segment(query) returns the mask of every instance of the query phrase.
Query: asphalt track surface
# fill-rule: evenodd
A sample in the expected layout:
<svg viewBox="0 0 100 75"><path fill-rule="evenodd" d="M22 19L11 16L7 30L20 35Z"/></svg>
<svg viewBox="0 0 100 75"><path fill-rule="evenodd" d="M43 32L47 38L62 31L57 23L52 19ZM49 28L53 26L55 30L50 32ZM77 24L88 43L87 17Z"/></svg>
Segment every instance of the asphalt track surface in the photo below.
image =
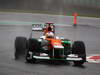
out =
<svg viewBox="0 0 100 75"><path fill-rule="evenodd" d="M52 64L48 62L42 61L37 62L36 64L32 64L26 63L24 59L18 60L19 61L14 60L14 40L16 36L24 36L28 38L31 32L31 25L4 25L0 24L0 75L100 75L100 64L90 63L86 62L84 65L80 66L74 66L72 62L70 62L66 64L61 63L57 64ZM100 28L95 27L86 25L84 26L85 25L80 26L80 25L76 27L70 26L56 26L56 34L57 36L61 36L67 38L68 38L73 41L76 40L81 40L85 42L86 48L87 56L91 54L100 54ZM41 36L42 34L39 32L34 32L34 36L37 37Z"/></svg>

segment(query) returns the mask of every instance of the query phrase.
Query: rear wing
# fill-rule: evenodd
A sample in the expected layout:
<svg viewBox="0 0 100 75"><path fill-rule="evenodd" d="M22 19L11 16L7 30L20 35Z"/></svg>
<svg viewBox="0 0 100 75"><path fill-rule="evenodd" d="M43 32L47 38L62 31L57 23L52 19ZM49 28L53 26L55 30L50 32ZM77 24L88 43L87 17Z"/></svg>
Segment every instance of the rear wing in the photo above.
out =
<svg viewBox="0 0 100 75"><path fill-rule="evenodd" d="M46 28L47 28L49 23L45 24L32 24L32 31L42 31ZM52 30L55 34L55 27L56 26L52 25Z"/></svg>
<svg viewBox="0 0 100 75"><path fill-rule="evenodd" d="M42 31L44 29L44 25L42 24L32 24L32 31Z"/></svg>

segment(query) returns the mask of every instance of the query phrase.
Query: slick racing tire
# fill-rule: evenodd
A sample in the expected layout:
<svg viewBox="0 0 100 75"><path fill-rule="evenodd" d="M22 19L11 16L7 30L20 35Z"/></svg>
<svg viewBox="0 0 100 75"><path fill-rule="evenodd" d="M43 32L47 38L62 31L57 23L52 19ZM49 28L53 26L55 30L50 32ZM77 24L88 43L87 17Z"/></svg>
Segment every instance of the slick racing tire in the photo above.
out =
<svg viewBox="0 0 100 75"><path fill-rule="evenodd" d="M41 50L41 43L37 41L39 40L32 38L30 38L28 42L29 49L28 47L29 51L36 52L40 52Z"/></svg>
<svg viewBox="0 0 100 75"><path fill-rule="evenodd" d="M24 57L27 49L27 39L24 37L16 37L15 42L15 59L17 59L22 55L23 56L24 54Z"/></svg>
<svg viewBox="0 0 100 75"><path fill-rule="evenodd" d="M40 51L40 44L37 39L31 38L28 40L28 49L26 55L26 61L30 63L35 63L36 61L36 59L32 57L36 54L35 53L41 52Z"/></svg>
<svg viewBox="0 0 100 75"><path fill-rule="evenodd" d="M77 55L83 59L79 61L73 61L75 65L80 65L84 64L85 61L86 63L86 54L85 45L83 41L75 41L72 46L72 54L79 54Z"/></svg>

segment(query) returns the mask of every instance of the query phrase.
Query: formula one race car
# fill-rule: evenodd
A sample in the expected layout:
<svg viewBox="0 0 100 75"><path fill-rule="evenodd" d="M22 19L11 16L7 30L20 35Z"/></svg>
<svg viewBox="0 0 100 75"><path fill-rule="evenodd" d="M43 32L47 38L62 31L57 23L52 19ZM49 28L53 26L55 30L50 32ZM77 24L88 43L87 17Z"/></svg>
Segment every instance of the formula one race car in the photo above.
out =
<svg viewBox="0 0 100 75"><path fill-rule="evenodd" d="M43 32L43 36L42 36L38 39L34 38L34 36L32 36L32 33L29 39L28 40L24 37L16 37L15 42L15 58L18 59L20 54L24 54L27 62L36 62L37 59L48 60L54 60L63 61L61 60L68 61L73 61L75 65L80 65L84 64L85 61L86 63L86 56L85 45L83 41L77 41L73 42L67 39L61 38L56 37L55 34L55 25L54 27L53 23L46 23L46 24L43 30L44 34Z"/></svg>

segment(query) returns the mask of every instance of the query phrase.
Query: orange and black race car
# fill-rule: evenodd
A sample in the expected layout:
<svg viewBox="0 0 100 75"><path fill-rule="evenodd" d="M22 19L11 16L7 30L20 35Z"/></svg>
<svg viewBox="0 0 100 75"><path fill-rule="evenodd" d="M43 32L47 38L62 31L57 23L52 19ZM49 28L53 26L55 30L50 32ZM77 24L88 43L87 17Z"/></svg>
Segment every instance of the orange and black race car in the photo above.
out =
<svg viewBox="0 0 100 75"><path fill-rule="evenodd" d="M43 37L42 35L39 39L35 39L34 37L31 36L29 39L27 39L24 37L16 37L15 42L15 58L18 59L20 55L21 54L25 54L26 61L29 62L35 62L39 59L46 60L51 60L66 61L72 61L75 63L73 64L80 65L84 64L85 61L86 63L86 56L85 45L83 41L75 41L73 42L67 39L61 38L56 37L55 34L55 25L54 27L53 23L46 23L44 28L43 31Z"/></svg>

